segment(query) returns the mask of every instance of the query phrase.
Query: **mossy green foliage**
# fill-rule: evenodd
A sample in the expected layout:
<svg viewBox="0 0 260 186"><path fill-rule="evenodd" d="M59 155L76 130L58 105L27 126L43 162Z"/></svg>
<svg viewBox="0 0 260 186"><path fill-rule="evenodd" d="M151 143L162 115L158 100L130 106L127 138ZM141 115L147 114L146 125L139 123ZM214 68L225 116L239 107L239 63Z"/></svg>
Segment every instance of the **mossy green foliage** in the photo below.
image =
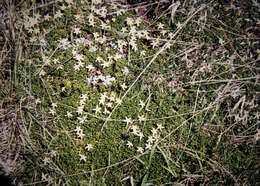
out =
<svg viewBox="0 0 260 186"><path fill-rule="evenodd" d="M147 20L136 26L137 30L147 30L151 38L140 38L135 42L139 50L134 50L131 41L131 34L122 35L122 28L126 26L128 34L133 25L127 25L127 18L137 19L136 11L128 10L117 15L117 6L113 6L109 3L91 4L86 1L62 1L37 9L41 17L33 28L39 28L40 33L31 32L24 27L24 39L28 40L32 37L37 40L26 46L25 59L17 65L20 83L17 92L28 94L41 101L22 111L25 123L28 123L28 139L23 150L23 159L24 173L16 176L25 183L78 185L129 185L132 178L135 185L144 183L163 184L176 184L182 182L195 184L207 182L214 184L222 183L235 184L246 182L252 184L255 176L247 177L255 167L257 150L252 140L252 133L256 128L258 108L253 106L259 98L259 85L253 77L257 74L257 68L246 67L243 57L235 54L250 48L255 56L257 47L252 48L242 37L234 41L234 35L243 35L246 19L252 19L248 26L253 25L257 15L242 15L241 22L237 24L238 13L247 9L243 3L235 3L236 9L225 3L212 3L192 17L175 38L170 38L170 33L175 33L178 28L178 23L184 23L191 15L192 7L196 9L203 5L189 1L182 2L172 21L170 11L160 18L161 13L167 10L167 3L150 5L154 11L150 10L148 15L142 17ZM122 97L150 62L154 55L170 39L174 40L171 46L162 53L156 59L131 88L120 104L115 101ZM238 107L244 114L250 112L247 119L238 120L227 112ZM99 79L93 84L93 79L101 75L116 79L107 85ZM93 7L100 11L104 6L109 13L104 17L94 13ZM249 132L250 139L235 137L244 131ZM63 4L65 7L60 18L54 18L57 11L61 9ZM118 40L124 40L126 44L121 52L118 46ZM234 77L238 79L229 90L225 89ZM89 15L93 12L95 25L90 26ZM87 40L90 44L76 44L79 38ZM245 105L235 105L246 94ZM155 140L150 148L146 148L150 136ZM80 138L76 128L81 127L84 136ZM162 39L155 47L150 44L158 38ZM111 28L104 29L99 26L106 22ZM98 58L112 63L106 67ZM115 60L110 57L118 54L124 56ZM233 95L237 86L241 88L238 95ZM25 7L31 6L26 1L19 5ZM65 46L59 46L62 40L67 38ZM157 23L164 23L164 29L158 28ZM138 135L134 134L133 126L137 126ZM43 18L47 13L51 16L47 21ZM36 14L31 10L27 14L32 17ZM39 38L43 38L42 45L37 45ZM74 28L80 28L80 34L75 33ZM145 153L136 152L141 146ZM104 103L100 103L102 95L105 95ZM94 145L92 149L86 149L88 144ZM238 110L234 110L234 114L241 114ZM100 113L94 110L100 106ZM133 122L128 123L127 118L131 118ZM151 13L154 20L149 22ZM80 159L82 154L87 159ZM141 1L130 1L135 4ZM106 40L98 41L105 36ZM140 52L145 50L145 56ZM130 141L133 146L127 146ZM242 39L246 44L241 44ZM164 128L159 128L160 123ZM222 92L224 96L218 96ZM145 117L141 121L140 116ZM162 34L163 29L166 33Z"/></svg>

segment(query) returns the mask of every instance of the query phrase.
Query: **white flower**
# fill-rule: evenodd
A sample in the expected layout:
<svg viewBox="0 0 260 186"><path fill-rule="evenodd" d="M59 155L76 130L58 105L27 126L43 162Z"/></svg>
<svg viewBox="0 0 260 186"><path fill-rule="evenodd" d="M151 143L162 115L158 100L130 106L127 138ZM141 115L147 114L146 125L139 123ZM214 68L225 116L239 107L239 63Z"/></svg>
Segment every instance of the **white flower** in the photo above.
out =
<svg viewBox="0 0 260 186"><path fill-rule="evenodd" d="M139 136L140 140L144 137L143 133L141 132L140 132L136 135Z"/></svg>
<svg viewBox="0 0 260 186"><path fill-rule="evenodd" d="M139 26L140 25L142 21L141 17L138 17L135 21L136 25Z"/></svg>
<svg viewBox="0 0 260 186"><path fill-rule="evenodd" d="M163 29L164 25L165 24L160 23L157 25L158 29Z"/></svg>
<svg viewBox="0 0 260 186"><path fill-rule="evenodd" d="M85 67L90 71L95 68L94 67L92 64L91 64L89 64Z"/></svg>
<svg viewBox="0 0 260 186"><path fill-rule="evenodd" d="M84 106L85 105L80 105L82 106L77 107L77 113L81 115L83 114Z"/></svg>
<svg viewBox="0 0 260 186"><path fill-rule="evenodd" d="M81 67L77 64L74 65L74 70L78 71L80 68Z"/></svg>
<svg viewBox="0 0 260 186"><path fill-rule="evenodd" d="M109 67L111 63L108 61L102 61L104 62L100 65L104 68Z"/></svg>
<svg viewBox="0 0 260 186"><path fill-rule="evenodd" d="M110 85L114 80L115 82L115 78L110 76L109 74L107 77L106 75L103 81L103 84L106 86Z"/></svg>
<svg viewBox="0 0 260 186"><path fill-rule="evenodd" d="M112 102L109 102L105 105L110 108L112 107Z"/></svg>
<svg viewBox="0 0 260 186"><path fill-rule="evenodd" d="M116 101L117 104L121 104L122 102L123 101L119 98L117 98Z"/></svg>
<svg viewBox="0 0 260 186"><path fill-rule="evenodd" d="M153 47L151 48L154 48L158 46L159 44L159 40L157 39L155 40L153 40L151 44Z"/></svg>
<svg viewBox="0 0 260 186"><path fill-rule="evenodd" d="M86 121L87 117L86 115L81 118L81 117L76 118L79 120L79 124L82 124Z"/></svg>
<svg viewBox="0 0 260 186"><path fill-rule="evenodd" d="M80 34L81 30L80 32L80 28L74 27L73 29L75 34Z"/></svg>
<svg viewBox="0 0 260 186"><path fill-rule="evenodd" d="M56 113L55 109L53 108L54 109L50 109L49 113L53 115L57 114Z"/></svg>
<svg viewBox="0 0 260 186"><path fill-rule="evenodd" d="M117 60L122 58L122 55L118 53L116 53L116 55L114 57L115 60L117 61Z"/></svg>
<svg viewBox="0 0 260 186"><path fill-rule="evenodd" d="M134 125L133 125L130 127L133 132L133 133L137 135L139 129L138 126Z"/></svg>
<svg viewBox="0 0 260 186"><path fill-rule="evenodd" d="M77 135L79 133L82 133L82 130L80 126L77 126L75 130L73 131L76 131Z"/></svg>
<svg viewBox="0 0 260 186"><path fill-rule="evenodd" d="M141 56L145 56L146 51L144 50L143 49L140 53Z"/></svg>
<svg viewBox="0 0 260 186"><path fill-rule="evenodd" d="M152 137L154 136L149 136L147 142L148 143L152 143L156 140Z"/></svg>
<svg viewBox="0 0 260 186"><path fill-rule="evenodd" d="M157 124L157 128L158 130L162 130L164 127L163 128L162 124Z"/></svg>
<svg viewBox="0 0 260 186"><path fill-rule="evenodd" d="M142 153L143 153L144 149L141 147L137 147L137 152Z"/></svg>
<svg viewBox="0 0 260 186"><path fill-rule="evenodd" d="M127 87L125 83L124 83L119 86L121 86L124 91Z"/></svg>
<svg viewBox="0 0 260 186"><path fill-rule="evenodd" d="M79 154L80 158L80 161L82 161L86 162L86 156L82 154Z"/></svg>
<svg viewBox="0 0 260 186"><path fill-rule="evenodd" d="M109 109L108 111L106 107L104 110L104 114L110 114L110 113Z"/></svg>
<svg viewBox="0 0 260 186"><path fill-rule="evenodd" d="M147 143L145 149L151 150L152 149L152 145L149 143Z"/></svg>
<svg viewBox="0 0 260 186"><path fill-rule="evenodd" d="M126 27L122 27L121 31L122 33L126 33L127 32L127 28Z"/></svg>
<svg viewBox="0 0 260 186"><path fill-rule="evenodd" d="M141 121L145 121L147 119L142 115L137 117L140 119L138 119L141 123Z"/></svg>
<svg viewBox="0 0 260 186"><path fill-rule="evenodd" d="M55 14L54 17L54 19L61 18L63 15L64 14L60 12L62 11L58 10Z"/></svg>
<svg viewBox="0 0 260 186"><path fill-rule="evenodd" d="M132 26L134 23L134 22L133 18L127 17L126 20L126 22L128 26Z"/></svg>
<svg viewBox="0 0 260 186"><path fill-rule="evenodd" d="M132 147L133 145L129 140L126 145L128 146L128 148Z"/></svg>
<svg viewBox="0 0 260 186"><path fill-rule="evenodd" d="M156 136L158 131L156 130L158 129L153 128L151 131L153 136Z"/></svg>
<svg viewBox="0 0 260 186"><path fill-rule="evenodd" d="M94 52L98 49L94 46L93 46L89 49L90 52Z"/></svg>
<svg viewBox="0 0 260 186"><path fill-rule="evenodd" d="M128 75L129 71L129 70L126 66L122 71L124 75Z"/></svg>
<svg viewBox="0 0 260 186"><path fill-rule="evenodd" d="M142 109L145 105L145 104L141 99L139 105L139 107L140 105Z"/></svg>
<svg viewBox="0 0 260 186"><path fill-rule="evenodd" d="M54 109L57 107L57 103L54 103L53 101L52 106Z"/></svg>
<svg viewBox="0 0 260 186"><path fill-rule="evenodd" d="M88 145L84 148L89 151L92 149L93 149L93 145L91 144L86 144Z"/></svg>
<svg viewBox="0 0 260 186"><path fill-rule="evenodd" d="M99 104L100 104L104 105L105 101L105 99L101 98L99 100Z"/></svg>
<svg viewBox="0 0 260 186"><path fill-rule="evenodd" d="M78 138L83 139L83 137L86 135L82 132L84 131L82 131L78 133L77 132Z"/></svg>
<svg viewBox="0 0 260 186"><path fill-rule="evenodd" d="M59 46L58 44L59 47L64 49L65 50L69 48L70 47L70 43L67 38L65 38L60 40L59 41Z"/></svg>
<svg viewBox="0 0 260 186"><path fill-rule="evenodd" d="M128 124L126 125L128 125L133 122L131 118L126 117L125 120L122 120Z"/></svg>
<svg viewBox="0 0 260 186"><path fill-rule="evenodd" d="M92 109L96 112L94 113L100 113L101 111L101 109L97 104L95 109Z"/></svg>

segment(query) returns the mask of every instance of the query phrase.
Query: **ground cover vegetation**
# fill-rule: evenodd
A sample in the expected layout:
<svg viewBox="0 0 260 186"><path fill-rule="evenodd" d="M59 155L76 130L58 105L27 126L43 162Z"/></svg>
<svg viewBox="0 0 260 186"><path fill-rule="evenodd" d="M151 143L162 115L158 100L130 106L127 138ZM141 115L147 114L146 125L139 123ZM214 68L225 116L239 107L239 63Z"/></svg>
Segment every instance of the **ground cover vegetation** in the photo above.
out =
<svg viewBox="0 0 260 186"><path fill-rule="evenodd" d="M259 123L259 106L260 90L259 73L260 67L259 56L259 3L254 0L243 1L209 0L152 1L76 0L3 0L1 4L0 21L0 44L1 48L0 69L0 158L1 174L10 176L16 185L189 185L197 184L215 185L255 185L259 184Z"/></svg>

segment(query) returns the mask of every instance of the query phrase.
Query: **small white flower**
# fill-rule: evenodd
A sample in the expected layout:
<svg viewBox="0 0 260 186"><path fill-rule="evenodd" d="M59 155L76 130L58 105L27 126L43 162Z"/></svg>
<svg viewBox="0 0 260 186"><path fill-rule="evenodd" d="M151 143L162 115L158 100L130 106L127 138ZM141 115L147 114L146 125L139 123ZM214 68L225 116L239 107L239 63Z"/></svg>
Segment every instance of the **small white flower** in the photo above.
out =
<svg viewBox="0 0 260 186"><path fill-rule="evenodd" d="M81 30L80 32L80 28L74 27L74 29L73 29L75 34L78 34L76 35L80 34Z"/></svg>
<svg viewBox="0 0 260 186"><path fill-rule="evenodd" d="M143 49L140 53L141 56L145 56L146 51L144 50Z"/></svg>
<svg viewBox="0 0 260 186"><path fill-rule="evenodd" d="M112 107L112 102L109 102L105 105L110 108Z"/></svg>
<svg viewBox="0 0 260 186"><path fill-rule="evenodd" d="M109 114L112 113L108 110L107 109L106 107L104 110L104 114Z"/></svg>
<svg viewBox="0 0 260 186"><path fill-rule="evenodd" d="M126 20L126 22L128 26L132 26L134 23L134 22L133 18L127 17Z"/></svg>
<svg viewBox="0 0 260 186"><path fill-rule="evenodd" d="M96 112L94 113L100 113L101 111L101 107L100 107L97 105L95 109L92 109Z"/></svg>
<svg viewBox="0 0 260 186"><path fill-rule="evenodd" d="M126 145L129 147L127 148L133 147L133 145L129 140Z"/></svg>
<svg viewBox="0 0 260 186"><path fill-rule="evenodd" d="M133 122L131 118L126 117L125 120L122 120L128 124L126 125L128 125Z"/></svg>
<svg viewBox="0 0 260 186"><path fill-rule="evenodd" d="M76 118L79 120L79 124L83 124L86 120L87 118L86 114L85 116Z"/></svg>
<svg viewBox="0 0 260 186"><path fill-rule="evenodd" d="M119 98L117 98L116 101L117 104L121 104L122 102L123 101Z"/></svg>
<svg viewBox="0 0 260 186"><path fill-rule="evenodd" d="M142 109L145 105L145 104L141 99L139 105L139 107L140 105Z"/></svg>
<svg viewBox="0 0 260 186"><path fill-rule="evenodd" d="M50 109L49 113L53 115L57 114L56 113L55 109L53 108L54 109Z"/></svg>
<svg viewBox="0 0 260 186"><path fill-rule="evenodd" d="M67 117L69 118L73 117L72 116L71 112L67 112Z"/></svg>
<svg viewBox="0 0 260 186"><path fill-rule="evenodd" d="M157 136L157 131L158 133L157 129L153 128L151 131L153 136Z"/></svg>
<svg viewBox="0 0 260 186"><path fill-rule="evenodd" d="M82 130L81 132L77 133L78 138L83 139L83 138L85 135Z"/></svg>
<svg viewBox="0 0 260 186"><path fill-rule="evenodd" d="M82 154L79 154L80 158L80 161L82 161L86 162L86 156Z"/></svg>
<svg viewBox="0 0 260 186"><path fill-rule="evenodd" d="M84 106L84 105L80 105L82 106L77 107L77 112L80 116L81 115L83 114Z"/></svg>
<svg viewBox="0 0 260 186"><path fill-rule="evenodd" d="M147 142L147 143L151 143L151 144L156 140L152 137L154 136L149 136Z"/></svg>
<svg viewBox="0 0 260 186"><path fill-rule="evenodd" d="M147 143L145 149L151 150L152 149L152 145L149 143Z"/></svg>
<svg viewBox="0 0 260 186"><path fill-rule="evenodd" d="M81 127L79 126L78 125L74 131L76 131L76 133L81 133L82 131Z"/></svg>
<svg viewBox="0 0 260 186"><path fill-rule="evenodd" d="M137 147L137 152L142 153L143 153L144 149L141 147Z"/></svg>
<svg viewBox="0 0 260 186"><path fill-rule="evenodd" d="M94 52L98 50L97 49L95 46L92 46L89 50L90 52Z"/></svg>
<svg viewBox="0 0 260 186"><path fill-rule="evenodd" d="M157 128L158 130L162 130L164 127L163 128L162 124L157 124Z"/></svg>
<svg viewBox="0 0 260 186"><path fill-rule="evenodd" d="M134 125L133 125L130 127L134 134L135 132L137 134L139 129L138 126Z"/></svg>
<svg viewBox="0 0 260 186"><path fill-rule="evenodd" d="M142 116L138 116L138 120L141 122L146 120L147 119L143 116L145 115L140 115Z"/></svg>
<svg viewBox="0 0 260 186"><path fill-rule="evenodd" d="M129 70L126 66L122 71L124 75L128 75L129 74Z"/></svg>
<svg viewBox="0 0 260 186"><path fill-rule="evenodd" d="M141 132L140 132L136 135L139 136L140 140L144 137L143 133Z"/></svg>
<svg viewBox="0 0 260 186"><path fill-rule="evenodd" d="M86 144L88 145L84 148L89 151L92 149L93 149L93 145L91 144Z"/></svg>
<svg viewBox="0 0 260 186"><path fill-rule="evenodd" d="M160 23L157 25L158 29L163 29L164 25L165 24Z"/></svg>
<svg viewBox="0 0 260 186"><path fill-rule="evenodd" d="M119 86L121 86L124 91L127 87L125 83L124 83Z"/></svg>

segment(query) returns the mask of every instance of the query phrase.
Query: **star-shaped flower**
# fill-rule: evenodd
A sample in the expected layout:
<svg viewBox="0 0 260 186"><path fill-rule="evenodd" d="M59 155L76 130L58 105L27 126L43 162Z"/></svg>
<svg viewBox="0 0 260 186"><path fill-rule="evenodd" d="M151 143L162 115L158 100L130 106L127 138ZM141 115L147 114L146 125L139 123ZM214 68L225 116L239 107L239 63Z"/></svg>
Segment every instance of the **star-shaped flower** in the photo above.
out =
<svg viewBox="0 0 260 186"><path fill-rule="evenodd" d="M158 129L153 128L151 131L154 137L155 136L156 136L158 131L156 130Z"/></svg>
<svg viewBox="0 0 260 186"><path fill-rule="evenodd" d="M145 115L138 116L139 119L137 119L141 122L146 120L147 119L143 116Z"/></svg>
<svg viewBox="0 0 260 186"><path fill-rule="evenodd" d="M139 126L134 125L133 124L130 128L134 131L132 132L137 134L139 128L137 127Z"/></svg>
<svg viewBox="0 0 260 186"><path fill-rule="evenodd" d="M67 112L67 117L69 118L73 117L72 116L71 112Z"/></svg>
<svg viewBox="0 0 260 186"><path fill-rule="evenodd" d="M77 132L78 138L83 139L83 137L86 135L82 132L84 131L82 131L78 133Z"/></svg>
<svg viewBox="0 0 260 186"><path fill-rule="evenodd" d="M163 128L162 124L157 124L157 128L158 130L162 130L164 127Z"/></svg>
<svg viewBox="0 0 260 186"><path fill-rule="evenodd" d="M147 142L147 143L151 143L151 144L156 140L152 137L154 136L149 136Z"/></svg>
<svg viewBox="0 0 260 186"><path fill-rule="evenodd" d="M142 153L143 153L144 149L141 147L137 147L137 152Z"/></svg>
<svg viewBox="0 0 260 186"><path fill-rule="evenodd" d="M127 87L125 83L124 83L119 86L121 86L124 91Z"/></svg>
<svg viewBox="0 0 260 186"><path fill-rule="evenodd" d="M164 25L165 24L160 23L157 25L158 29L163 29Z"/></svg>
<svg viewBox="0 0 260 186"><path fill-rule="evenodd" d="M143 49L140 53L141 56L145 56L146 51L144 50Z"/></svg>
<svg viewBox="0 0 260 186"><path fill-rule="evenodd" d="M93 149L93 145L91 144L86 144L88 145L84 148L89 151L92 149Z"/></svg>
<svg viewBox="0 0 260 186"><path fill-rule="evenodd" d="M84 105L80 105L82 106L77 107L77 112L80 116L81 115L83 114L84 106Z"/></svg>
<svg viewBox="0 0 260 186"><path fill-rule="evenodd" d="M53 115L57 114L56 113L55 109L53 108L54 109L50 109L49 113Z"/></svg>
<svg viewBox="0 0 260 186"><path fill-rule="evenodd" d="M79 154L80 158L80 161L82 161L86 162L86 156L82 154Z"/></svg>
<svg viewBox="0 0 260 186"><path fill-rule="evenodd" d="M81 127L79 126L77 126L75 130L77 134L78 133L81 133L82 131Z"/></svg>
<svg viewBox="0 0 260 186"><path fill-rule="evenodd" d="M126 145L130 148L131 147L134 145L129 141L128 141Z"/></svg>
<svg viewBox="0 0 260 186"><path fill-rule="evenodd" d="M142 109L145 105L145 104L141 99L139 105L139 107L140 105Z"/></svg>
<svg viewBox="0 0 260 186"><path fill-rule="evenodd" d="M109 102L105 105L110 108L112 107L112 102Z"/></svg>
<svg viewBox="0 0 260 186"><path fill-rule="evenodd" d="M139 132L137 136L139 136L140 140L144 137L144 136L142 132Z"/></svg>
<svg viewBox="0 0 260 186"><path fill-rule="evenodd" d="M131 118L126 117L125 120L122 120L128 124L126 125L128 125L133 122Z"/></svg>
<svg viewBox="0 0 260 186"><path fill-rule="evenodd" d="M122 102L123 101L119 98L116 98L116 103L120 105Z"/></svg>
<svg viewBox="0 0 260 186"><path fill-rule="evenodd" d="M101 106L100 108L97 104L95 109L92 109L96 112L94 113L100 113L101 111Z"/></svg>
<svg viewBox="0 0 260 186"><path fill-rule="evenodd" d="M147 143L145 149L151 150L152 149L152 145L149 143Z"/></svg>

